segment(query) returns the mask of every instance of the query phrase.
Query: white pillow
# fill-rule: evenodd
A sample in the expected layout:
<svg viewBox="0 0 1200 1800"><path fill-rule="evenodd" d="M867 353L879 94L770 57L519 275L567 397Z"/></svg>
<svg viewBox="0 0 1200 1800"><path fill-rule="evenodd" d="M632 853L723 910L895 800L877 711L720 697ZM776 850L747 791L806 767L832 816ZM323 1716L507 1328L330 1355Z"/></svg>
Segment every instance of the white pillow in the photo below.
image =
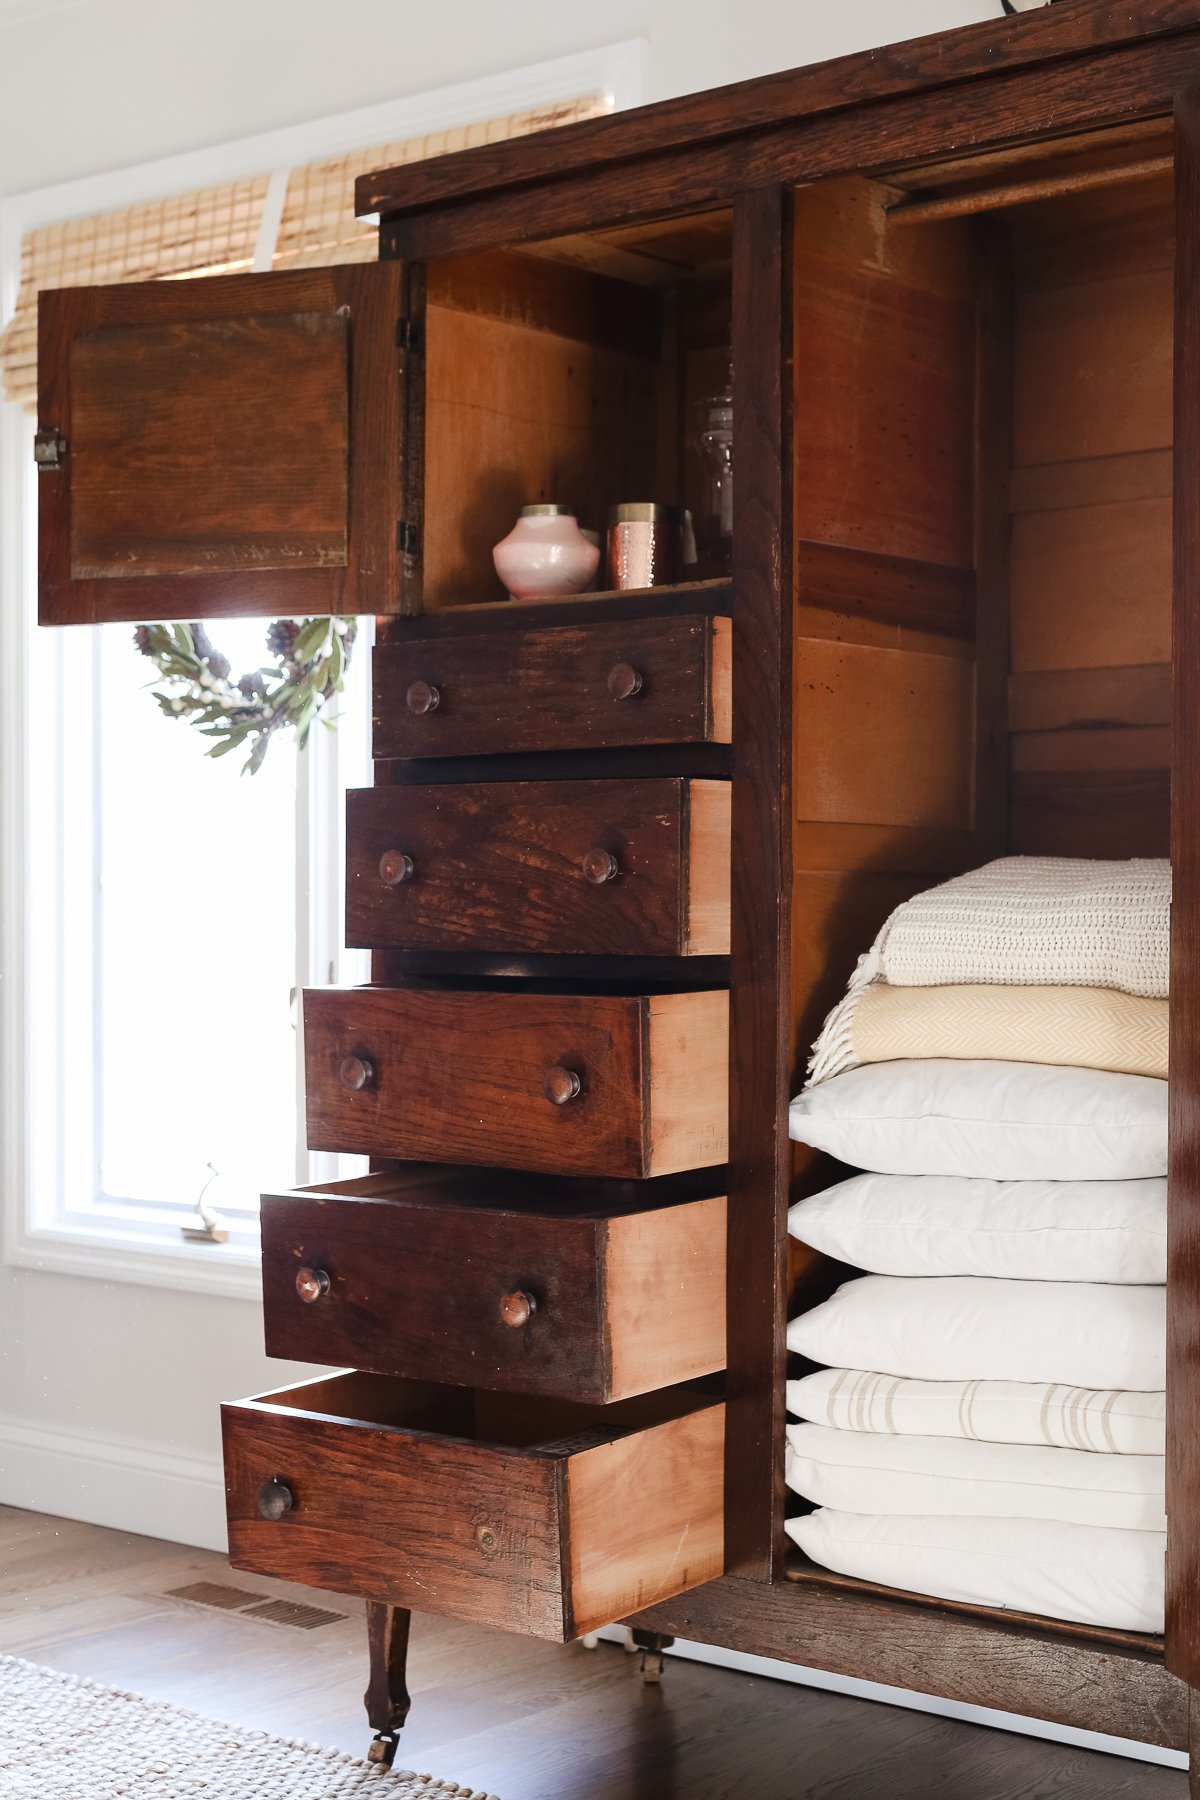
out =
<svg viewBox="0 0 1200 1800"><path fill-rule="evenodd" d="M1122 1529L1166 1531L1164 1456L1115 1455L1041 1446L1000 1444L960 1438L887 1435L836 1429L814 1423L787 1426L786 1481L791 1489L811 1501L846 1512L1032 1518Z"/></svg>
<svg viewBox="0 0 1200 1800"><path fill-rule="evenodd" d="M786 1346L819 1364L931 1380L1011 1380L1150 1391L1165 1389L1165 1287L1028 1282L972 1277L910 1278L869 1275L844 1283L831 1298L789 1322Z"/></svg>
<svg viewBox="0 0 1200 1800"><path fill-rule="evenodd" d="M1165 1392L1141 1392L1082 1388L1060 1384L1004 1381L921 1381L847 1369L821 1369L786 1384L787 1409L792 1415L818 1424L861 1432L973 1439L1009 1445L1045 1445L1082 1451L1162 1457L1165 1450Z"/></svg>
<svg viewBox="0 0 1200 1800"><path fill-rule="evenodd" d="M1159 1633L1164 1629L1165 1534L1064 1524L1042 1520L849 1514L824 1509L786 1521L788 1534L812 1561L843 1574L905 1590L979 1606L998 1607L1115 1629Z"/></svg>
<svg viewBox="0 0 1200 1800"><path fill-rule="evenodd" d="M1110 1181L995 1181L951 1176L862 1174L792 1204L788 1226L792 1236L835 1258L871 1272L906 1276L975 1275L1021 1279L1149 1284L1166 1281L1167 1184L1164 1178Z"/></svg>
<svg viewBox="0 0 1200 1800"><path fill-rule="evenodd" d="M948 1059L914 1059L863 1065L804 1090L790 1105L790 1135L855 1167L886 1173L965 1176L1001 1180L1064 1180L1093 1181L1165 1176L1167 1149L1167 1083L1159 1078L1066 1066Z"/></svg>

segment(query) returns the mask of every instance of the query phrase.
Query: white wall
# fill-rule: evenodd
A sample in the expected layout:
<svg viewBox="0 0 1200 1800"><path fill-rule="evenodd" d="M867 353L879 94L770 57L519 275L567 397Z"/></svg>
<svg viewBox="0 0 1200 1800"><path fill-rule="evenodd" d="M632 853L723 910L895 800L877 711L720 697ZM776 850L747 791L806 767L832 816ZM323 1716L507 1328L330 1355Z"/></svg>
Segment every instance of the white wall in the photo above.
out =
<svg viewBox="0 0 1200 1800"><path fill-rule="evenodd" d="M647 40L648 99L660 98L1000 14L1000 0L610 0L600 9L547 0L419 5L409 0L134 0L81 0L52 12L44 0L0 0L0 193L11 193L264 131L629 37ZM221 1541L218 1402L288 1378L288 1369L263 1358L258 1305L33 1271L0 1269L0 1499L194 1542Z"/></svg>
<svg viewBox="0 0 1200 1800"><path fill-rule="evenodd" d="M0 193L17 191L354 108L630 37L643 37L648 44L648 100L685 93L891 41L1000 16L1001 0L609 0L595 8L553 0L451 0L440 5L411 0L201 0L80 0L51 12L52 0L0 0L0 28L7 12L44 14L0 32Z"/></svg>

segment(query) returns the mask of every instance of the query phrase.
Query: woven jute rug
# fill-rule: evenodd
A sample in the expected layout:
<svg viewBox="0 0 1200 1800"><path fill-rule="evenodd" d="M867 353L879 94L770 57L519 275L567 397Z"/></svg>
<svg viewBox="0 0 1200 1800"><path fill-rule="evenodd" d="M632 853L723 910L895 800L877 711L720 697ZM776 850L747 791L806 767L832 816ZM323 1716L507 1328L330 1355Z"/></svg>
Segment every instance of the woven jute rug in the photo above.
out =
<svg viewBox="0 0 1200 1800"><path fill-rule="evenodd" d="M497 1800L472 1789L409 1771L387 1770L334 1751L220 1723L168 1704L60 1673L12 1657L0 1656L0 1796L7 1800L201 1800L355 1800L368 1795L387 1800Z"/></svg>

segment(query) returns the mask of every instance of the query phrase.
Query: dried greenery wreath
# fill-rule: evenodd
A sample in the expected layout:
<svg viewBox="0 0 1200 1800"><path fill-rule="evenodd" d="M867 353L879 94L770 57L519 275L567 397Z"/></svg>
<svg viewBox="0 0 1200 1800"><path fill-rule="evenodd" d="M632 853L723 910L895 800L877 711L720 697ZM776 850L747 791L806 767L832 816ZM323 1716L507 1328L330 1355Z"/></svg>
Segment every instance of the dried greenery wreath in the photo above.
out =
<svg viewBox="0 0 1200 1800"><path fill-rule="evenodd" d="M322 712L333 696L342 690L357 631L355 620L336 616L274 621L267 631L267 647L274 662L232 679L230 660L213 646L202 623L164 623L137 626L133 637L139 651L155 665L161 685L151 683L163 715L189 722L213 742L207 755L219 758L247 745L250 752L242 772L254 774L261 766L273 737L282 730L294 729L298 746L303 748L316 719L330 726L334 721Z"/></svg>

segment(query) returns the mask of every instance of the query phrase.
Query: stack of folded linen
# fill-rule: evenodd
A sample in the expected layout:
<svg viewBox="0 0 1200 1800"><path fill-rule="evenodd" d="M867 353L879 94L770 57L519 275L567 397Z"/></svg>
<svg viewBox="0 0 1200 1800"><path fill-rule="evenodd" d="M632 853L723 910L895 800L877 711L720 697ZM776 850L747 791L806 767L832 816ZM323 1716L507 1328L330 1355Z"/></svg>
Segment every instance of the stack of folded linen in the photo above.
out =
<svg viewBox="0 0 1200 1800"><path fill-rule="evenodd" d="M789 1534L813 1561L840 1572L935 1596L1131 1630L1163 1629L1167 1086L1166 1072L1169 864L1007 858L916 897L891 916L815 1045L810 1083L791 1105L791 1135L865 1172L792 1206L792 1235L865 1273L789 1324L788 1347L821 1368L789 1383L788 1484L818 1508L788 1521Z"/></svg>

